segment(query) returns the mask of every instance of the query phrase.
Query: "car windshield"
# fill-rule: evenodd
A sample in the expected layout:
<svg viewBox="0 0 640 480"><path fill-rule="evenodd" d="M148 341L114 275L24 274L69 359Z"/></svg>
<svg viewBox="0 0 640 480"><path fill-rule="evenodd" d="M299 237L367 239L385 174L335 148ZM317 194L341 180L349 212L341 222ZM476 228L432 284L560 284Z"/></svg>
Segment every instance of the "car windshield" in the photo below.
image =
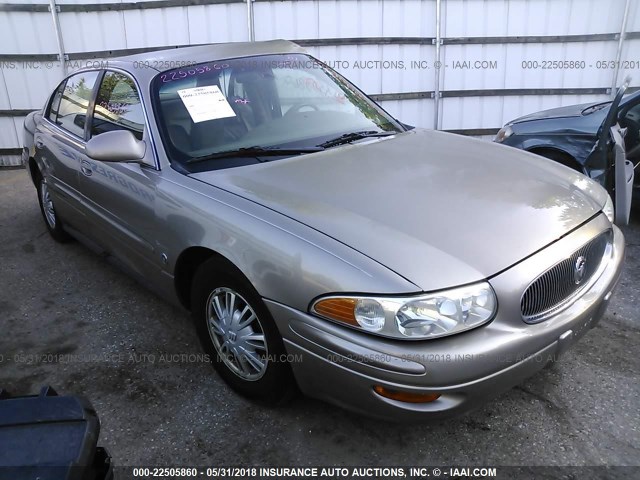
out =
<svg viewBox="0 0 640 480"><path fill-rule="evenodd" d="M169 157L182 164L207 163L197 169L219 168L225 152L235 152L234 158L260 156L260 149L282 149L282 156L307 153L373 136L382 136L404 131L403 127L344 78L314 58L301 54L288 55L267 55L205 63L163 72L154 79L152 86L156 116ZM268 160L278 158L277 151L271 151Z"/></svg>

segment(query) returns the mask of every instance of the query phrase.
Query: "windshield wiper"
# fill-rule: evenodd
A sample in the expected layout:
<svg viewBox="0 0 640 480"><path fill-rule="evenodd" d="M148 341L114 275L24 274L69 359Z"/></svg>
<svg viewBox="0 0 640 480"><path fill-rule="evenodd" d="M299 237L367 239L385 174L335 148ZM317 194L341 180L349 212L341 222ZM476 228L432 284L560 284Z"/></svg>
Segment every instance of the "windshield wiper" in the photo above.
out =
<svg viewBox="0 0 640 480"><path fill-rule="evenodd" d="M329 140L318 145L320 147L327 148L353 142L353 141L370 137L382 137L386 136L395 135L402 132L394 131L363 131L359 132L346 133L336 138Z"/></svg>
<svg viewBox="0 0 640 480"><path fill-rule="evenodd" d="M325 149L322 146L312 147L288 148L252 146L218 152L198 157L192 158L186 161L187 164L223 158L244 157L273 156L279 156L294 155L317 152Z"/></svg>

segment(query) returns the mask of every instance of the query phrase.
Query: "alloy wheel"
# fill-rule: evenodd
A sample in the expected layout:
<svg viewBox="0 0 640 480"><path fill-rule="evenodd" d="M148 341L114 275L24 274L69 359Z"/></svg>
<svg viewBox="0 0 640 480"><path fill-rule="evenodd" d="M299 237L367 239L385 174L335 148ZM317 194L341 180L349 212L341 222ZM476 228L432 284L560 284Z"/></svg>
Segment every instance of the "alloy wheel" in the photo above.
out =
<svg viewBox="0 0 640 480"><path fill-rule="evenodd" d="M264 330L256 313L246 300L234 290L226 287L218 287L210 294L207 303L207 324L209 335L217 353L226 366L235 374L244 380L251 381L259 380L266 372L268 360L268 350Z"/></svg>
<svg viewBox="0 0 640 480"><path fill-rule="evenodd" d="M52 199L46 181L41 181L40 191L42 204L45 218L49 226L54 230L56 226L56 216Z"/></svg>

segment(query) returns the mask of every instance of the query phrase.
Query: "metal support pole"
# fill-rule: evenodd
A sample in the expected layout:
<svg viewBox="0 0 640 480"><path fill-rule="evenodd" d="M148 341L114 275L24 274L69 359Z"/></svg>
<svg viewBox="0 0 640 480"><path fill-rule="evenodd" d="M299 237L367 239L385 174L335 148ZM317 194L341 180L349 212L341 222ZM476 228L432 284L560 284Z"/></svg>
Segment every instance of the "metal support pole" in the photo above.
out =
<svg viewBox="0 0 640 480"><path fill-rule="evenodd" d="M441 0L436 0L436 36L434 40L435 44L435 59L434 63L435 73L434 100L434 116L433 127L436 131L439 127L439 115L440 99L441 95L440 90L440 70L441 66L440 55L442 39L441 38Z"/></svg>
<svg viewBox="0 0 640 480"><path fill-rule="evenodd" d="M249 39L251 42L255 41L254 15L253 14L253 0L246 0L247 8L247 25L248 27Z"/></svg>
<svg viewBox="0 0 640 480"><path fill-rule="evenodd" d="M65 77L67 72L66 61L67 58L65 54L62 35L58 14L58 7L56 4L55 0L49 0L49 8L51 12L52 16L53 24L56 35L58 50L59 59L61 63L62 67L63 74Z"/></svg>
<svg viewBox="0 0 640 480"><path fill-rule="evenodd" d="M619 74L622 51L626 34L627 23L628 19L631 0L626 0L625 8L623 18L619 39L616 56L616 60L613 78L611 93L611 98L615 97L617 90L617 81Z"/></svg>

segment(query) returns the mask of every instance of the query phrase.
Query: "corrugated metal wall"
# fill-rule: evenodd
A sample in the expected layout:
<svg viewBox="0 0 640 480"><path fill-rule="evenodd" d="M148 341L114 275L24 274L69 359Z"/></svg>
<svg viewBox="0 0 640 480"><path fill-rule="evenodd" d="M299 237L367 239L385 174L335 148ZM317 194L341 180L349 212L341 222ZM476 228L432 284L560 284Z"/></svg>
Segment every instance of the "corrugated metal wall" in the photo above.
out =
<svg viewBox="0 0 640 480"><path fill-rule="evenodd" d="M328 0L260 1L253 2L253 29L256 41L278 38L299 40L317 57L333 66L378 100L389 111L406 123L432 128L435 121L433 91L440 90L438 128L488 136L507 121L521 115L546 108L607 98L616 70L615 63L627 0L441 0L441 67L435 70L436 0ZM109 58L143 49L180 45L250 40L246 3L241 0L154 0L135 2L107 0L57 0L59 24L69 71L85 65L88 59ZM48 93L63 76L53 18L45 0L22 0L19 4L0 0L0 165L17 163L23 118L27 111L41 107ZM618 74L618 83L628 74L636 75L631 85L640 85L640 1L631 0L621 58L627 62ZM583 62L572 68L553 68L552 61Z"/></svg>

